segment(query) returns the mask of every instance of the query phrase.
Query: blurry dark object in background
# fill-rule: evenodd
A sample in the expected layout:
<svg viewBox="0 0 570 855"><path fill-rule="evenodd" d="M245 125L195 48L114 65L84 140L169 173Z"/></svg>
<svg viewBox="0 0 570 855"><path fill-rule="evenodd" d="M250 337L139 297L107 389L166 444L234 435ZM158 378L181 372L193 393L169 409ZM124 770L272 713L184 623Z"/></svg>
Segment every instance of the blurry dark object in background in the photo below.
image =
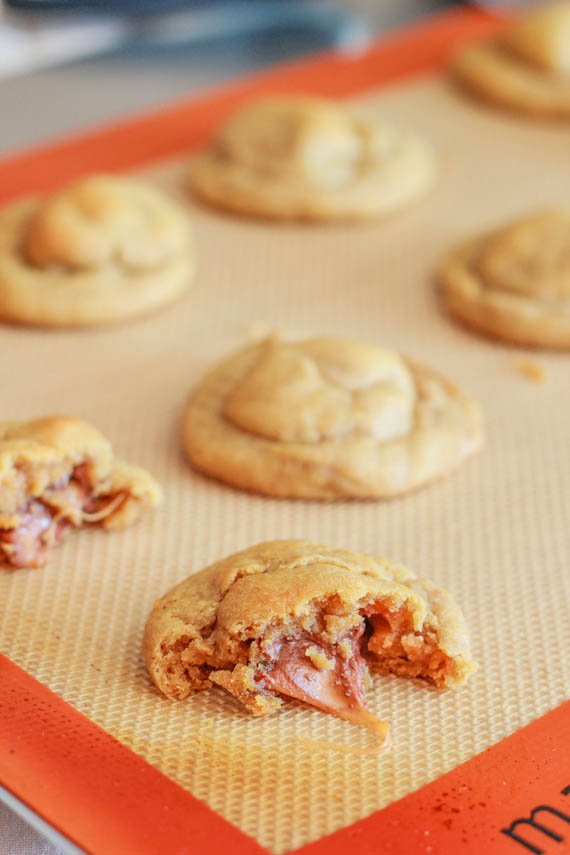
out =
<svg viewBox="0 0 570 855"><path fill-rule="evenodd" d="M367 43L371 31L354 9L347 9L340 0L6 0L3 7L0 0L0 78L34 69L113 50L146 50L198 48L214 42L220 44L233 39L232 49L239 49L247 38L270 36L274 44L298 42L296 50L290 50L290 55L331 47L349 50L361 48ZM287 32L298 33L295 39L288 37Z"/></svg>
<svg viewBox="0 0 570 855"><path fill-rule="evenodd" d="M159 14L181 8L201 10L210 9L214 7L245 7L270 5L275 7L280 5L284 7L299 5L299 0L272 0L269 4L264 0L4 0L5 4L15 9L39 12L44 12L52 10L76 12L81 10L91 12L101 11L106 13L115 12L122 14Z"/></svg>
<svg viewBox="0 0 570 855"><path fill-rule="evenodd" d="M233 5L233 0L4 0L6 5L20 10L27 10L41 12L53 10L62 11L74 11L83 10L91 12L101 11L133 14L146 13L160 13L183 7L210 7L214 5ZM252 3L258 0L251 0Z"/></svg>

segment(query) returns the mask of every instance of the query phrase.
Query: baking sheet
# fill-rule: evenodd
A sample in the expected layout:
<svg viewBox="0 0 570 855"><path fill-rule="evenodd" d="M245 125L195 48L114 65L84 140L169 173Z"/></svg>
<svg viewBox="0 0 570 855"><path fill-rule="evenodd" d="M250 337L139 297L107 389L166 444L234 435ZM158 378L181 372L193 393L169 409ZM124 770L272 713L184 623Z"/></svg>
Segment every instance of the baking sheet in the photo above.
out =
<svg viewBox="0 0 570 855"><path fill-rule="evenodd" d="M89 332L46 332L0 328L0 374L6 419L24 419L52 412L72 413L92 421L112 439L119 454L150 469L166 488L166 505L132 529L110 534L92 531L71 535L44 570L0 575L0 649L45 684L265 846L279 854L349 824L426 783L570 697L570 605L568 558L570 502L570 417L568 357L563 354L538 356L548 375L545 384L533 384L515 368L522 353L469 335L440 315L430 280L439 256L455 240L542 204L565 203L570 176L567 127L536 124L487 110L461 98L440 78L429 78L361 99L357 108L377 112L402 127L423 133L438 149L442 172L439 186L423 202L388 220L356 226L267 225L234 219L193 206L183 189L184 161L168 163L146 173L150 179L180 195L194 224L200 251L200 272L192 291L176 305L135 325ZM443 693L393 677L374 677L369 706L392 723L392 747L378 754L367 732L293 702L266 720L253 720L217 688L182 703L165 700L151 687L140 658L141 629L156 596L208 562L256 542L277 537L300 537L389 556L451 588L465 609L481 669L464 689ZM212 362L245 342L254 327L298 335L335 333L356 336L397 348L447 373L482 402L488 421L487 449L449 478L411 496L387 502L298 503L250 496L204 479L186 466L179 447L180 419L188 391Z"/></svg>

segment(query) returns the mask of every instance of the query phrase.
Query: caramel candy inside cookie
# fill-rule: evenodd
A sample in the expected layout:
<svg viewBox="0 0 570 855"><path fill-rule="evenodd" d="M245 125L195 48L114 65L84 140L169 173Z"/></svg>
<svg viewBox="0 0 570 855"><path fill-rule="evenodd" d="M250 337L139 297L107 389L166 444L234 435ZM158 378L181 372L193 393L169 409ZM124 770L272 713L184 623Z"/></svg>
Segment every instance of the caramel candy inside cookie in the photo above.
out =
<svg viewBox="0 0 570 855"><path fill-rule="evenodd" d="M158 189L140 182L106 175L86 177L51 197L17 203L0 212L0 319L17 323L53 326L84 326L121 320L148 311L172 300L188 287L194 274L195 254L185 213Z"/></svg>
<svg viewBox="0 0 570 855"><path fill-rule="evenodd" d="M452 469L481 446L483 435L479 407L437 373L384 348L349 339L319 338L298 342L286 342L270 338L246 348L214 368L191 396L184 421L183 440L189 460L201 471L241 488L279 496L314 498L367 497L382 498L411 490Z"/></svg>
<svg viewBox="0 0 570 855"><path fill-rule="evenodd" d="M123 527L135 520L141 512L158 504L161 499L161 490L152 477L143 470L126 464L114 457L110 444L100 433L86 423L67 417L52 417L29 422L0 426L0 569L36 568L45 565L53 546L60 542L70 529L87 525L100 526L107 529Z"/></svg>
<svg viewBox="0 0 570 855"><path fill-rule="evenodd" d="M491 41L472 45L463 50L454 58L452 66L456 79L476 94L491 102L525 113L564 118L570 117L570 3L565 0L526 13L508 24L504 32Z"/></svg>
<svg viewBox="0 0 570 855"><path fill-rule="evenodd" d="M474 670L464 617L451 595L428 580L418 579L411 571L383 559L299 541L278 541L261 544L218 562L185 580L157 602L146 624L144 647L146 664L153 681L166 696L180 699L217 683L231 693L255 716L269 714L281 706L283 697L294 698L386 736L388 727L367 709L365 691L369 681L368 670L423 679L442 689L464 681Z"/></svg>
<svg viewBox="0 0 570 855"><path fill-rule="evenodd" d="M441 292L444 303L453 315L477 331L516 344L539 347L570 348L570 212L562 208L538 212L490 233L474 239L454 249L444 261L440 272Z"/></svg>
<svg viewBox="0 0 570 855"><path fill-rule="evenodd" d="M429 147L422 141L390 129L374 118L354 115L339 105L322 99L302 97L274 97L248 104L229 119L212 145L193 164L190 179L192 189L203 200L223 209L259 217L316 220L360 218L390 212L423 194L435 181L435 163Z"/></svg>

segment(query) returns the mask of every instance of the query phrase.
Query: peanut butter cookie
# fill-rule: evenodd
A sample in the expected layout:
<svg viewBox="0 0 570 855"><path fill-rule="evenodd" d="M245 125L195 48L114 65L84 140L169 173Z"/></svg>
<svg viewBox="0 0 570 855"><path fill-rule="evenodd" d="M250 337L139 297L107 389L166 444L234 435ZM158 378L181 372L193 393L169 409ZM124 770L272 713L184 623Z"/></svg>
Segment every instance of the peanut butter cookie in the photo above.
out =
<svg viewBox="0 0 570 855"><path fill-rule="evenodd" d="M538 212L490 233L479 236L454 249L441 265L440 288L443 303L452 315L477 332L509 343L534 347L570 349L570 210L553 209Z"/></svg>
<svg viewBox="0 0 570 855"><path fill-rule="evenodd" d="M501 35L490 41L471 45L455 57L452 68L457 80L474 93L492 103L524 113L550 117L570 118L570 3L566 0L527 13L511 23Z"/></svg>
<svg viewBox="0 0 570 855"><path fill-rule="evenodd" d="M483 444L482 420L478 406L439 374L394 352L362 342L338 338L318 338L294 343L268 338L229 357L208 374L191 396L183 424L183 441L188 458L198 470L236 487L274 496L317 499L389 497L412 490L454 468Z"/></svg>
<svg viewBox="0 0 570 855"><path fill-rule="evenodd" d="M146 471L126 464L114 457L110 443L92 426L75 418L57 416L26 422L0 425L0 570L44 566L51 550L69 530L84 525L96 525L108 529L126 527L145 510L156 506L161 501L161 489Z"/></svg>
<svg viewBox="0 0 570 855"><path fill-rule="evenodd" d="M387 726L366 708L365 692L369 670L422 679L442 689L463 682L474 670L466 624L461 610L449 592L386 559L299 541L277 541L259 544L213 564L180 583L157 602L147 622L144 639L144 654L147 668L156 686L169 698L183 699L216 683L232 694L256 717L270 713L282 706L282 697L294 698L387 736Z"/></svg>
<svg viewBox="0 0 570 855"><path fill-rule="evenodd" d="M248 104L231 117L211 146L195 161L191 173L191 186L196 195L213 206L241 214L264 218L310 220L360 219L389 213L410 203L423 194L433 185L436 175L435 160L429 146L419 139L393 130L374 118L357 117L341 106L321 99L304 97L274 97Z"/></svg>
<svg viewBox="0 0 570 855"><path fill-rule="evenodd" d="M0 211L0 319L12 323L53 327L82 327L126 320L154 310L172 301L188 288L195 271L195 252L185 214L177 205L160 191L139 181L97 174L83 179L51 197L17 202Z"/></svg>

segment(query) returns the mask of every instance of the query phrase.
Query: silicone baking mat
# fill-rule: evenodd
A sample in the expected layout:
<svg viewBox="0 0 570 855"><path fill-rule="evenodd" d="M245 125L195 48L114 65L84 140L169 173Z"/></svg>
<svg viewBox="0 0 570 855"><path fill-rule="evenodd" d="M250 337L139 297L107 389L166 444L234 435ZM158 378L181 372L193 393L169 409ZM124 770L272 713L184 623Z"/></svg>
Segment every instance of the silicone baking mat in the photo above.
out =
<svg viewBox="0 0 570 855"><path fill-rule="evenodd" d="M433 294L433 271L442 253L458 239L540 205L566 202L570 182L569 127L533 123L486 109L460 96L441 74L416 75L440 64L453 42L497 25L481 14L455 14L376 48L363 57L329 57L298 65L189 106L20 157L0 165L0 185L5 201L26 190L42 189L94 168L133 168L181 199L195 228L201 269L190 293L173 307L132 325L91 331L45 332L5 327L0 330L0 376L4 419L23 419L59 411L92 420L112 440L119 454L150 469L166 488L164 507L124 533L86 531L69 537L44 570L0 574L0 648L8 657L183 788L270 851L281 854L356 822L437 778L563 702L570 694L570 578L567 565L570 509L570 413L568 356L539 355L546 382L534 384L517 369L522 353L465 333L441 314ZM169 702L152 689L141 660L141 631L154 599L186 575L233 551L264 539L298 537L389 556L451 588L466 611L480 670L463 689L441 693L399 678L375 677L368 701L373 710L392 724L392 747L379 752L366 731L293 702L266 719L253 720L216 688L184 702ZM187 393L212 363L259 332L278 329L285 335L342 334L394 347L444 371L482 402L489 430L486 449L454 475L415 494L388 502L309 502L274 500L244 494L199 476L186 465L180 449L180 422ZM349 226L269 225L231 218L195 206L184 189L189 152L244 95L285 89L351 96L355 108L427 137L438 152L441 174L437 188L417 205L385 221ZM15 682L12 719L26 713ZM46 712L46 732L62 727ZM119 784L108 767L110 791Z"/></svg>

